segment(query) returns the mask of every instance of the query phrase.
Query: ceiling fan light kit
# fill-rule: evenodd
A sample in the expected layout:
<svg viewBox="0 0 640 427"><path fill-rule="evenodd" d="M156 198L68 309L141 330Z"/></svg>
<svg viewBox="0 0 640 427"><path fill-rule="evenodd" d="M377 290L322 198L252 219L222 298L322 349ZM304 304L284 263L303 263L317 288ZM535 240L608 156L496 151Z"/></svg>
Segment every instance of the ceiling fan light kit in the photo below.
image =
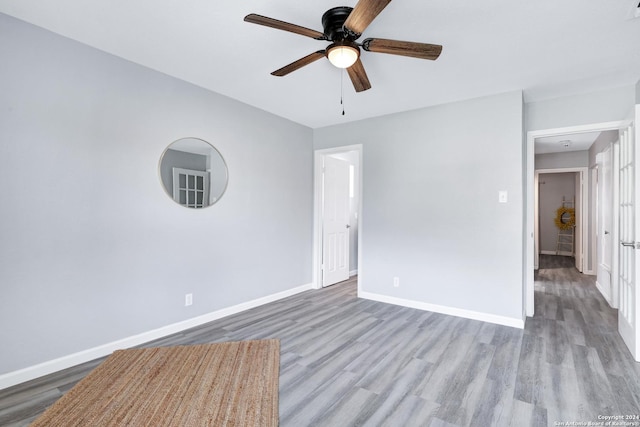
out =
<svg viewBox="0 0 640 427"><path fill-rule="evenodd" d="M248 22L290 32L319 40L333 42L325 49L314 52L271 73L276 76L284 76L314 62L322 57L326 57L336 67L346 69L357 93L370 89L371 85L360 58L360 47L368 52L392 54L430 60L438 59L443 46L431 44L384 39L368 38L360 45L356 41L370 24L385 7L389 4L391 0L359 0L354 8L343 6L330 9L325 12L322 17L323 32L318 31L286 22L256 14L249 14L243 19Z"/></svg>
<svg viewBox="0 0 640 427"><path fill-rule="evenodd" d="M348 41L343 41L341 42L336 42L330 45L326 50L327 59L337 68L349 68L359 59L360 53L360 49L356 43Z"/></svg>

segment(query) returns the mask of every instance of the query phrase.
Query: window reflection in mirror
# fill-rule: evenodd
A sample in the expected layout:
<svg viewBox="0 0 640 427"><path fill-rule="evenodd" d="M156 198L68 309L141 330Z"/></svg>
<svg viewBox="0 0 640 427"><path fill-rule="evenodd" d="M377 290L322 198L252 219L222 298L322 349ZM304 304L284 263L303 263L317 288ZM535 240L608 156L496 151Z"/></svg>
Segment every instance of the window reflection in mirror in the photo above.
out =
<svg viewBox="0 0 640 427"><path fill-rule="evenodd" d="M202 208L212 205L218 201L226 190L228 175L226 163L219 152L210 144L203 140L196 138L184 138L171 143L161 156L159 168L159 172L162 184L166 192L176 203L189 208Z"/></svg>

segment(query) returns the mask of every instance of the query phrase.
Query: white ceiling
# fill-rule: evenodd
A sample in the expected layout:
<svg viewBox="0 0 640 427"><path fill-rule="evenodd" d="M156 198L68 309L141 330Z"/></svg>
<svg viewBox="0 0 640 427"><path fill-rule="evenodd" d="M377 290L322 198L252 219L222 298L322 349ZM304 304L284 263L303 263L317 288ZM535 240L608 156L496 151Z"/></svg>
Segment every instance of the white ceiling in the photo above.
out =
<svg viewBox="0 0 640 427"><path fill-rule="evenodd" d="M586 132L566 135L562 135L539 138L535 139L535 154L557 153L575 151L583 151L588 150L599 137L604 141L609 142L613 142L617 140L618 130L611 130L609 131Z"/></svg>
<svg viewBox="0 0 640 427"><path fill-rule="evenodd" d="M373 88L357 95L346 75L344 90L346 116L341 116L340 95L341 72L322 59L285 77L273 77L269 73L328 44L299 35L243 22L244 16L252 12L322 31L321 16L327 9L337 6L354 6L357 0L317 0L309 3L296 0L108 0L0 0L0 11L110 53L187 81L313 128L523 88L527 102L635 83L640 77L640 19L633 19L638 0L488 0L481 2L454 0L394 0L367 29L361 38L374 37L442 44L444 52L436 62L363 51L362 60Z"/></svg>

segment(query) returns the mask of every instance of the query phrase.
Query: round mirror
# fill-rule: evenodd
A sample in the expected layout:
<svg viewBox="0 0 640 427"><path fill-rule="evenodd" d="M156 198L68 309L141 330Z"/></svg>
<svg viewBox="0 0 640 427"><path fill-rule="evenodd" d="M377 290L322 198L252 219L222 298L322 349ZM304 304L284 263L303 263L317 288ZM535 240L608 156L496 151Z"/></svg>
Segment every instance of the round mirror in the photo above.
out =
<svg viewBox="0 0 640 427"><path fill-rule="evenodd" d="M195 138L182 138L170 144L160 157L159 172L162 184L166 192L176 203L189 208L202 208L210 206L217 202L226 190L228 178L227 166L221 154L210 144L203 140Z"/></svg>

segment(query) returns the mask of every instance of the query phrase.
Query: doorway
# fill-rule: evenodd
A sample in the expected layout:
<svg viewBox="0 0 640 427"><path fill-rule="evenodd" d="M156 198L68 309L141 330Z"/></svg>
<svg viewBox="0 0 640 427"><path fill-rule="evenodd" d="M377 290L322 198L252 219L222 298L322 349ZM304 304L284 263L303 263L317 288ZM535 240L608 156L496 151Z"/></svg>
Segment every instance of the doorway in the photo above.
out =
<svg viewBox="0 0 640 427"><path fill-rule="evenodd" d="M535 148L536 140L548 137L569 137L573 135L584 133L609 131L613 130L618 131L624 127L625 121L618 121L595 124L527 132L526 151L526 207L525 218L526 224L525 231L524 290L524 307L525 315L531 318L534 314L534 273L536 266L538 249L536 245L536 208L537 186L535 168Z"/></svg>
<svg viewBox="0 0 640 427"><path fill-rule="evenodd" d="M560 255L573 257L575 266L579 272L589 274L591 272L587 262L589 236L588 229L589 217L588 210L589 202L586 181L588 168L584 167L576 168L541 169L535 171L536 192L535 197L535 235L535 270L539 267L539 254L550 255ZM573 226L563 230L558 227L563 224L557 224L556 212L561 208L574 210Z"/></svg>
<svg viewBox="0 0 640 427"><path fill-rule="evenodd" d="M314 239L313 262L313 287L317 289L351 278L357 274L359 290L362 271L360 260L362 234L361 219L362 205L361 201L362 175L362 144L327 149L315 150L314 155ZM339 215L342 194L347 194L347 218ZM346 180L344 169L347 165Z"/></svg>

